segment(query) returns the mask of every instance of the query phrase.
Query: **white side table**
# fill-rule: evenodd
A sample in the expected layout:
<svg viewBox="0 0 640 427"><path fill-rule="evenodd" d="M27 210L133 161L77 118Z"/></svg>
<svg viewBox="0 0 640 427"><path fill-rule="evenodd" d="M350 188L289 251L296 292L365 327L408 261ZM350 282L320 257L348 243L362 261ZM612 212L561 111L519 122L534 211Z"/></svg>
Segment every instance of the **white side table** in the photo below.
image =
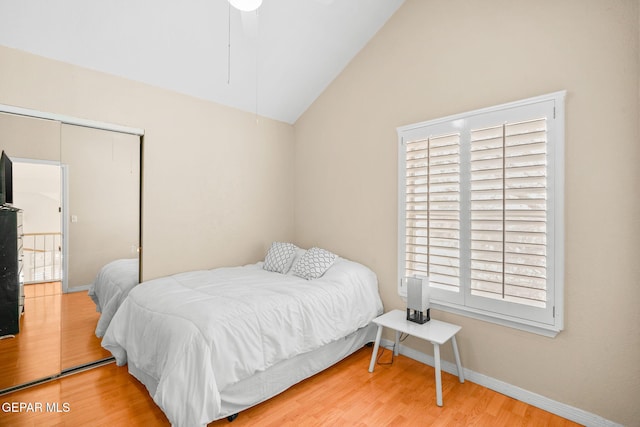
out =
<svg viewBox="0 0 640 427"><path fill-rule="evenodd" d="M405 333L431 342L434 347L436 396L437 406L443 406L442 394L440 350L439 346L451 340L456 362L459 380L462 384L464 381L464 377L459 354L455 334L461 330L460 326L432 319L426 323L420 324L406 320L406 312L399 310L393 310L384 314L373 320L374 323L378 325L377 333L374 347L369 367L369 372L373 372L379 347L383 329L385 327L395 330L395 338L394 355L398 355L400 333Z"/></svg>

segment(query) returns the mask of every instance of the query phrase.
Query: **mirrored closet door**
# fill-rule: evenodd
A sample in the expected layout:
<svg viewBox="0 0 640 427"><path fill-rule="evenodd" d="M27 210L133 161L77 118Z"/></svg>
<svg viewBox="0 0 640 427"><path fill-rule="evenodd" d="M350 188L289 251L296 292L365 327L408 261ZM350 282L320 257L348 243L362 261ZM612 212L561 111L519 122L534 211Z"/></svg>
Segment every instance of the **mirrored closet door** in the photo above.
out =
<svg viewBox="0 0 640 427"><path fill-rule="evenodd" d="M139 279L141 175L141 133L96 128L95 123L77 124L72 120L39 117L3 112L0 116L0 148L12 159L14 194L12 208L20 209L23 221L21 282L25 297L19 332L0 339L0 393L108 360L111 355L99 345L101 340L95 335L100 314L88 292L94 280L103 267L119 260L135 263L135 281Z"/></svg>
<svg viewBox="0 0 640 427"><path fill-rule="evenodd" d="M103 267L123 262L137 263L140 231L140 136L79 126L63 124L61 130L61 162L63 174L65 198L63 205L64 255L66 273L63 279L64 294L61 313L61 332L62 346L61 367L63 372L99 360L112 357L110 353L99 345L100 340L95 334L99 316L96 312L96 305L87 292ZM136 267L135 280L139 279L139 272Z"/></svg>
<svg viewBox="0 0 640 427"><path fill-rule="evenodd" d="M24 235L21 243L22 281L18 286L22 287L24 307L19 313L19 330L12 330L10 334L4 334L0 342L0 390L31 382L56 375L61 371L60 334L61 300L59 294L60 286L54 283L24 286L24 262L36 259L37 255L30 247L24 248ZM14 172L13 188L27 190L15 194L11 204L18 209L22 203L30 204L36 199L41 199L35 204L44 211L44 206L51 208L52 212L42 212L43 216L54 219L47 224L36 228L46 228L48 233L60 233L59 196L44 189L36 194L30 182L24 182L19 176L22 172L20 159L29 159L28 165L48 165L57 171L59 181L60 141L60 122L4 113L0 113L0 147L12 161ZM25 214L31 223L39 221L31 217L33 210L28 208L20 211L22 226L20 234L30 233L34 230L24 227ZM11 289L13 283L8 283L11 279L2 275L0 287ZM15 311L7 292L2 298L10 302L1 309ZM57 193L59 193L59 184L53 183ZM5 242L9 248L12 242ZM48 228L53 223L53 230Z"/></svg>

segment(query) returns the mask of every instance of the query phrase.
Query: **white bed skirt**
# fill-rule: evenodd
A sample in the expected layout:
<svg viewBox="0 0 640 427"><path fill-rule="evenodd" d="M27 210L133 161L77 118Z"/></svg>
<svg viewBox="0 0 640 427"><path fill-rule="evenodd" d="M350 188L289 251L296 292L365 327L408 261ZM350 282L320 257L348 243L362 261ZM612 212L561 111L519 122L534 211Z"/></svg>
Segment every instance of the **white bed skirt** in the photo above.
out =
<svg viewBox="0 0 640 427"><path fill-rule="evenodd" d="M322 371L338 362L363 347L366 343L374 341L377 327L372 323L345 337L311 352L305 353L279 363L263 371L229 386L221 391L221 411L217 419L221 419L240 412L264 401L282 392L293 385ZM146 374L129 361L128 366L129 373L145 385L152 397L155 393L158 384L154 379ZM367 365L362 367L367 370Z"/></svg>

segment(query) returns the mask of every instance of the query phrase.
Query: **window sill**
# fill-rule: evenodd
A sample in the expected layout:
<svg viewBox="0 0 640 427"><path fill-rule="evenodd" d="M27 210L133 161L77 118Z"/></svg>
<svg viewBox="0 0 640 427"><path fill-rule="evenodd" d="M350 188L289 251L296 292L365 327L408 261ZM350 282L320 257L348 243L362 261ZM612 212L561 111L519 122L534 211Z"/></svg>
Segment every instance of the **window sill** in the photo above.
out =
<svg viewBox="0 0 640 427"><path fill-rule="evenodd" d="M540 335L551 338L555 338L561 330L551 325L545 325L501 315L496 313L492 313L448 303L442 302L438 302L431 300L430 305L431 308L467 317L492 323Z"/></svg>

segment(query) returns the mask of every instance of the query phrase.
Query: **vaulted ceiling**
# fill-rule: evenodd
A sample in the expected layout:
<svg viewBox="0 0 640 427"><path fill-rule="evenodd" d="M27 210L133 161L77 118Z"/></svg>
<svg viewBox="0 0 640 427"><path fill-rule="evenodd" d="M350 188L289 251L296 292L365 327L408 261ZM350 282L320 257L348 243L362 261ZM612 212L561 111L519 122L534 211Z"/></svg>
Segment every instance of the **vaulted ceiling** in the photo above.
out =
<svg viewBox="0 0 640 427"><path fill-rule="evenodd" d="M242 12L230 6L227 0L23 0L0 0L0 44L50 58L157 86L201 98L293 124L401 5L405 0L265 0L257 12Z"/></svg>

